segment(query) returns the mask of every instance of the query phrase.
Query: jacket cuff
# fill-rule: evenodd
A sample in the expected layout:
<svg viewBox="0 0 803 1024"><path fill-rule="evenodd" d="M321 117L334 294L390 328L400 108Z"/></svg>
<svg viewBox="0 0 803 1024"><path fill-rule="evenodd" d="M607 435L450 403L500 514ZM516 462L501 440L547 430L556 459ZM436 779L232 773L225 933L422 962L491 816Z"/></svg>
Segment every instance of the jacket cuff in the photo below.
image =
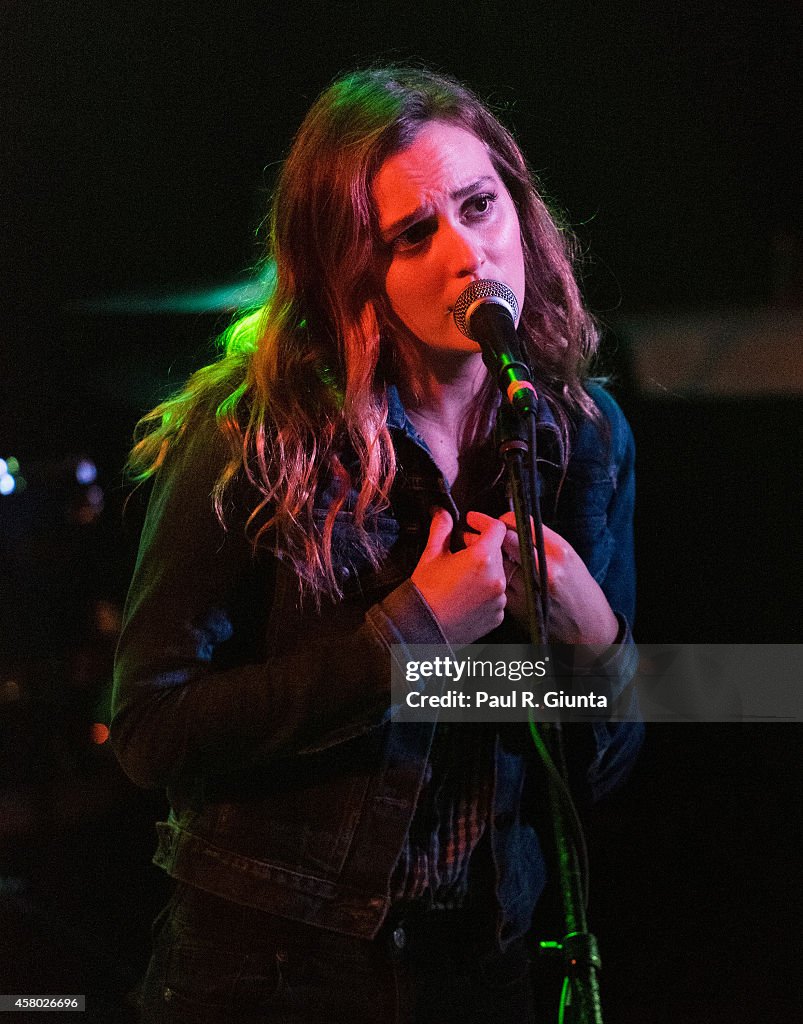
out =
<svg viewBox="0 0 803 1024"><path fill-rule="evenodd" d="M612 700L611 705L617 712L618 722L593 722L595 751L587 776L593 800L598 800L621 784L629 774L644 739L644 727L640 714L637 692L631 684L637 672L639 656L628 622L622 614L616 613L620 623L620 637L604 658L598 663L596 670L608 678Z"/></svg>
<svg viewBox="0 0 803 1024"><path fill-rule="evenodd" d="M366 619L387 647L399 667L403 669L409 654L409 645L414 644L448 645L437 619L426 601L411 579L407 579L386 597L367 611Z"/></svg>
<svg viewBox="0 0 803 1024"><path fill-rule="evenodd" d="M638 650L633 639L629 623L621 613L616 613L619 628L616 640L597 661L594 666L594 672L606 678L609 682L611 702L612 706L619 701L636 674L639 660ZM627 703L626 698L622 703Z"/></svg>

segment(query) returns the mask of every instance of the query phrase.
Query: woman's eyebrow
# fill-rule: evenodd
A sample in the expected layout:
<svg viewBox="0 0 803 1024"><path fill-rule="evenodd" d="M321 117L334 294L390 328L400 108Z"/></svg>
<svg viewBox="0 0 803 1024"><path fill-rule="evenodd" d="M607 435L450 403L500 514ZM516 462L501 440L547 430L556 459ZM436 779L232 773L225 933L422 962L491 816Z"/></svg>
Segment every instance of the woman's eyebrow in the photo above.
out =
<svg viewBox="0 0 803 1024"><path fill-rule="evenodd" d="M400 217L385 228L380 229L383 239L389 240L396 236L421 217L425 211L425 207L419 207L411 212ZM477 190L490 184L494 184L494 179L489 176L483 176L450 193L450 200L459 201L469 196Z"/></svg>

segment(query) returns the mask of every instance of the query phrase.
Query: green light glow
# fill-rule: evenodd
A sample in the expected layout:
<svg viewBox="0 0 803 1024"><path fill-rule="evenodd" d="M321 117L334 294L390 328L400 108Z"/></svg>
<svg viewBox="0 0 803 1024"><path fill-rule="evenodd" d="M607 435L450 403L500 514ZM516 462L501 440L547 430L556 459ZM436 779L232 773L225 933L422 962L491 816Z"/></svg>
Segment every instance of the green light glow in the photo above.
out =
<svg viewBox="0 0 803 1024"><path fill-rule="evenodd" d="M131 315L188 314L213 313L248 308L263 304L271 293L275 284L276 273L275 262L268 259L261 269L259 275L244 283L228 285L206 290L161 294L124 294L103 297L81 303L81 308L89 312L101 314L121 313Z"/></svg>
<svg viewBox="0 0 803 1024"><path fill-rule="evenodd" d="M255 351L257 346L257 335L262 313L261 308L249 313L239 319L223 332L219 340L219 345L225 349L226 354L247 354Z"/></svg>
<svg viewBox="0 0 803 1024"><path fill-rule="evenodd" d="M344 391L334 370L327 366L319 366L318 371L319 379L329 388L336 401L338 408L342 409L345 399Z"/></svg>
<svg viewBox="0 0 803 1024"><path fill-rule="evenodd" d="M218 420L224 419L234 412L240 399L247 389L248 381L243 381L238 388L218 405L216 412L216 416Z"/></svg>

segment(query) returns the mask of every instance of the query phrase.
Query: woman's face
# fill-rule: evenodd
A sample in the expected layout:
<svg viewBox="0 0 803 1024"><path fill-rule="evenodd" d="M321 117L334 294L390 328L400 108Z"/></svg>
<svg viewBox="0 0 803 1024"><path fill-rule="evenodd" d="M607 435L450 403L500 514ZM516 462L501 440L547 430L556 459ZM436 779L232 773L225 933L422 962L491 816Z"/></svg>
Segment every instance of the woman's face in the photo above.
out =
<svg viewBox="0 0 803 1024"><path fill-rule="evenodd" d="M524 297L524 264L518 215L511 197L493 166L484 144L470 132L451 124L434 120L424 126L410 146L384 160L373 182L373 193L383 242L387 245L385 290L392 309L401 322L424 345L434 350L476 354L480 348L458 331L451 312L458 297L471 281L482 279L501 281L514 291L521 309Z"/></svg>

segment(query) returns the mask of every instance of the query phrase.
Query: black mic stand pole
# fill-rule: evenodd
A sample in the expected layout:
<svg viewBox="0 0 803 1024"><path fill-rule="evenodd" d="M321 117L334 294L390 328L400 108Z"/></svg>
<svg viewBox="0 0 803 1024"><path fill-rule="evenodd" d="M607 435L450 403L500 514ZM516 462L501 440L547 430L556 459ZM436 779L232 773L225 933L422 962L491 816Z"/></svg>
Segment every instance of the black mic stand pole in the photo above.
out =
<svg viewBox="0 0 803 1024"><path fill-rule="evenodd" d="M536 724L531 718L530 725L534 741L547 768L554 843L565 922L565 934L561 946L566 974L559 1021L574 1024L602 1024L598 974L601 962L595 937L588 932L586 919L587 887L583 884L578 847L585 851L581 828L571 797L560 722ZM518 413L506 403L500 408L498 424L499 451L506 467L520 547L531 643L538 648L548 645L548 601L546 564L536 478L535 410L528 415L528 440L522 437L522 424ZM536 580L536 565L531 514L538 538L540 587ZM530 473L525 470L524 457L527 453ZM570 1007L570 1017L564 1017L564 1006Z"/></svg>

